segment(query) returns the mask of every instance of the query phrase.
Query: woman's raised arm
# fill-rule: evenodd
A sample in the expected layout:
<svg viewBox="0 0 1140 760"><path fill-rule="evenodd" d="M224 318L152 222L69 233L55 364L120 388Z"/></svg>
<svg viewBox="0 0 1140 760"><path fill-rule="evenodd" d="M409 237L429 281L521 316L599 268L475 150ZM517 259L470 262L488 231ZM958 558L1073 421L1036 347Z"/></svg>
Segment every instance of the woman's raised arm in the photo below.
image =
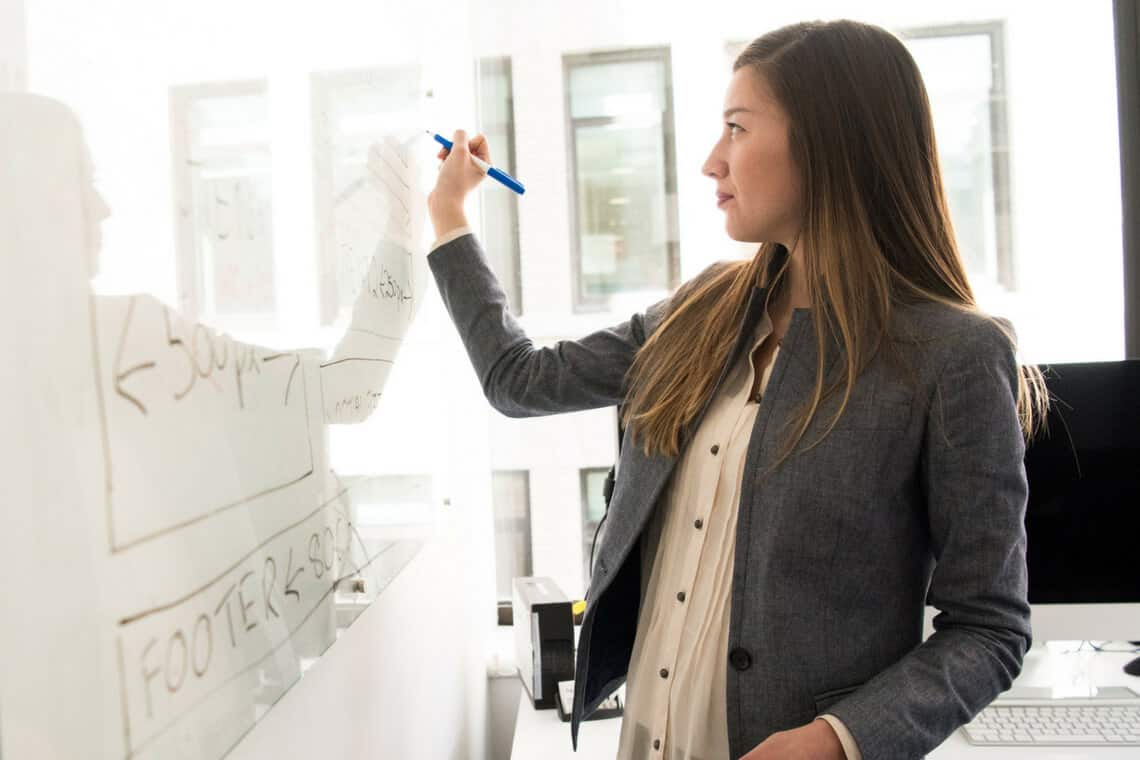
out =
<svg viewBox="0 0 1140 760"><path fill-rule="evenodd" d="M508 309L505 293L488 264L482 248L473 234L465 234L434 249L427 258L443 301L459 333L486 396L494 408L509 417L539 416L618 405L624 398L624 377L639 348L663 317L669 299L664 299L620 324L593 332L577 340L563 340L550 347L536 347Z"/></svg>

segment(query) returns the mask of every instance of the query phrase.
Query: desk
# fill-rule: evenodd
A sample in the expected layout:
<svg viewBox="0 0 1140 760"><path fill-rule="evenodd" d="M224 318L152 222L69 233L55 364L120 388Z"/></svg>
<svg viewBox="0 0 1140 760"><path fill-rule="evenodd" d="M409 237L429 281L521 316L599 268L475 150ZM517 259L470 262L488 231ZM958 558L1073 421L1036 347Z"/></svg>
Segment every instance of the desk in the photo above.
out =
<svg viewBox="0 0 1140 760"><path fill-rule="evenodd" d="M621 722L620 718L582 722L579 733L579 752L573 753L570 738L570 723L559 720L556 709L534 711L524 690L521 695L511 757L515 760L538 758L545 760L613 760L617 750ZM1021 673L1014 683L1014 687L1073 687L1090 682L1102 686L1127 685L1140 693L1140 677L1126 675L1122 669L1124 664L1134 658L1135 654L1084 651L1072 653L1062 653L1036 644L1026 655ZM968 743L959 730L926 757L934 760L1136 760L1137 748L1045 747L976 747Z"/></svg>
<svg viewBox="0 0 1140 760"><path fill-rule="evenodd" d="M573 752L570 731L570 722L561 722L556 709L534 710L526 691L522 688L516 722L511 756L512 760L613 760L616 755L620 736L621 718L584 721L580 726L578 740L578 753Z"/></svg>

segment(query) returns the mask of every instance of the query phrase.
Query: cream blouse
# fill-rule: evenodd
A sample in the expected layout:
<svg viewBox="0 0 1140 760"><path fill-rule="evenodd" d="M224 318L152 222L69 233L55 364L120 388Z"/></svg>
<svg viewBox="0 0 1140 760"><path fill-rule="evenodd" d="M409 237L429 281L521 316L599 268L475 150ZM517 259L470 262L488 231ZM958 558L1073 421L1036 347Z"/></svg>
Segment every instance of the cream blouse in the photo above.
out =
<svg viewBox="0 0 1140 760"><path fill-rule="evenodd" d="M726 706L726 660L737 516L745 457L760 401L748 397L754 382L751 355L774 329L766 311L754 335L752 350L744 352L713 399L693 438L683 453L661 503L647 524L642 564L642 605L627 679L625 707L618 750L618 760L664 759L669 760L723 760L729 757ZM823 715L841 739L848 760L860 760L860 753L850 733L837 717ZM760 394L764 394L779 345L762 372Z"/></svg>

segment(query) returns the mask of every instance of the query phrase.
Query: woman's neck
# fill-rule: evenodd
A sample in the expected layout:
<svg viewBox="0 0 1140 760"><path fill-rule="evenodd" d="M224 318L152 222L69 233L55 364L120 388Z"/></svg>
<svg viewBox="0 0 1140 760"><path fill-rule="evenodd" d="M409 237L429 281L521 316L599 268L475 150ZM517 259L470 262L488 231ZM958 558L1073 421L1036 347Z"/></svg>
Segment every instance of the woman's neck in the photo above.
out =
<svg viewBox="0 0 1140 760"><path fill-rule="evenodd" d="M802 255L798 248L788 255L788 261L783 283L778 300L773 302L772 307L777 310L790 312L796 308L811 308L810 297L807 290L806 276L804 270Z"/></svg>
<svg viewBox="0 0 1140 760"><path fill-rule="evenodd" d="M789 255L787 292L789 297L789 310L797 308L811 308L811 302L807 287L806 276L804 270L802 254L798 246Z"/></svg>

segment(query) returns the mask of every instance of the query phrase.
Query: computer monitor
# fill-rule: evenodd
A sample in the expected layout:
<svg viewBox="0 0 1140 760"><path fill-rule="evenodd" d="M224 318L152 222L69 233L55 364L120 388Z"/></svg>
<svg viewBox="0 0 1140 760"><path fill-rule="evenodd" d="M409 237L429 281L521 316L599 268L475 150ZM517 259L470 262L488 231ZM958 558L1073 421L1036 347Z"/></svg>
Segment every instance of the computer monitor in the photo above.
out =
<svg viewBox="0 0 1140 760"><path fill-rule="evenodd" d="M1026 517L1029 589L1034 639L1140 640L1140 360L1040 365L1052 400L1047 427L1027 448L1025 462L1029 491Z"/></svg>
<svg viewBox="0 0 1140 760"><path fill-rule="evenodd" d="M1140 360L1125 361L1040 365L1052 401L1046 426L1026 448L1025 463L1029 494L1026 512L1027 558L1033 636L1036 644L1049 640L1140 640ZM932 634L932 619L939 611L926 607L924 638Z"/></svg>

